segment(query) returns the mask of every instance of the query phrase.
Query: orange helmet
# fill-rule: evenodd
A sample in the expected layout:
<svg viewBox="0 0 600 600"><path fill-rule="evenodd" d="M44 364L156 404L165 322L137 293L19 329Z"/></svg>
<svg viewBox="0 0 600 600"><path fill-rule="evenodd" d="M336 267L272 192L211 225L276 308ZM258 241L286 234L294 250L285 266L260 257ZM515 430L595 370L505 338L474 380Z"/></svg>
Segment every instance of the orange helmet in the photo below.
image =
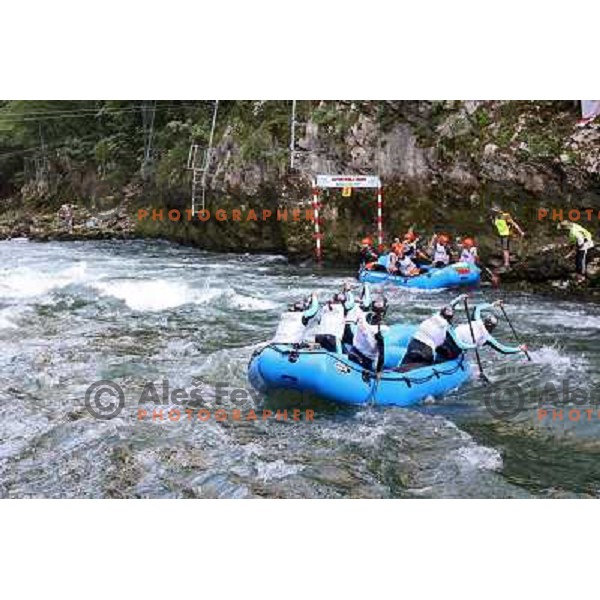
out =
<svg viewBox="0 0 600 600"><path fill-rule="evenodd" d="M462 240L462 245L466 248L472 248L475 244L474 240L472 238L468 237Z"/></svg>
<svg viewBox="0 0 600 600"><path fill-rule="evenodd" d="M414 241L416 238L416 237L415 233L411 230L412 231L408 231L404 236L404 239L410 242Z"/></svg>
<svg viewBox="0 0 600 600"><path fill-rule="evenodd" d="M449 236L445 234L440 234L437 239L440 244L448 244L450 241Z"/></svg>
<svg viewBox="0 0 600 600"><path fill-rule="evenodd" d="M371 238L367 237L367 238L362 239L361 244L364 245L372 245L372 241Z"/></svg>
<svg viewBox="0 0 600 600"><path fill-rule="evenodd" d="M394 242L391 246L391 251L398 255L401 254L402 250L402 244L401 244L398 242Z"/></svg>

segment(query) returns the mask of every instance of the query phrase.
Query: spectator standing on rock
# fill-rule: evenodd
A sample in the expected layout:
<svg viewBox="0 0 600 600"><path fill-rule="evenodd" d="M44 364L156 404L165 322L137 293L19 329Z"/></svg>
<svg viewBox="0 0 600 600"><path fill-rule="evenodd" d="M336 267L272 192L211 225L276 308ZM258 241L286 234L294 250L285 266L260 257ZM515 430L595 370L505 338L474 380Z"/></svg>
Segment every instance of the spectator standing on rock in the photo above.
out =
<svg viewBox="0 0 600 600"><path fill-rule="evenodd" d="M493 221L500 238L503 255L503 265L505 269L510 269L510 238L515 230L522 238L525 234L522 229L509 213L503 211L496 206L491 209L493 214Z"/></svg>
<svg viewBox="0 0 600 600"><path fill-rule="evenodd" d="M58 226L63 227L67 229L69 233L72 233L73 225L73 205L68 204L64 203L60 208L57 215Z"/></svg>
<svg viewBox="0 0 600 600"><path fill-rule="evenodd" d="M574 249L565 258L569 258L575 254L575 262L576 276L578 281L584 281L586 277L587 261L587 256L588 250L594 246L592 235L587 229L576 223L568 221L562 221L559 225L559 229L568 232L569 242L574 245Z"/></svg>

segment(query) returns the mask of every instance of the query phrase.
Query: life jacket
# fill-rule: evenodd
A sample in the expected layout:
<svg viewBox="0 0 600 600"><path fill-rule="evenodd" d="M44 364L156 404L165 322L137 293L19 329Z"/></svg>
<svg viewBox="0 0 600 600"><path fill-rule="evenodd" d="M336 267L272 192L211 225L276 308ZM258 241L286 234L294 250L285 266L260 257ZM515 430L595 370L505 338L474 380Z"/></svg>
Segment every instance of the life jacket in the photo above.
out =
<svg viewBox="0 0 600 600"><path fill-rule="evenodd" d="M272 339L272 343L291 343L297 343L302 340L305 330L305 326L303 322L303 316L301 312L284 312L281 316L274 338Z"/></svg>
<svg viewBox="0 0 600 600"><path fill-rule="evenodd" d="M483 322L479 319L470 322L472 327L475 340L475 342L479 348L483 347L490 337L490 334L487 330ZM463 323L455 328L455 333L458 340L464 345L473 345L473 337L471 334L471 329L468 323Z"/></svg>
<svg viewBox="0 0 600 600"><path fill-rule="evenodd" d="M397 271L397 266L399 262L399 255L394 252L391 252L388 257L387 267L387 271L390 273L395 273L396 269Z"/></svg>
<svg viewBox="0 0 600 600"><path fill-rule="evenodd" d="M359 318L360 313L361 309L359 305L355 305L353 308L346 312L345 317L345 324L355 325Z"/></svg>
<svg viewBox="0 0 600 600"><path fill-rule="evenodd" d="M331 335L341 341L344 332L345 322L344 307L340 304L335 304L329 305L327 304L322 307L320 321L316 333L324 335Z"/></svg>
<svg viewBox="0 0 600 600"><path fill-rule="evenodd" d="M506 237L510 235L510 228L509 224L510 214L508 213L502 213L500 216L496 217L494 223L497 229L498 233L501 237Z"/></svg>
<svg viewBox="0 0 600 600"><path fill-rule="evenodd" d="M575 223L571 223L569 233L569 239L572 243L577 244L578 242L578 235L584 238L585 242L592 242L592 235L590 232L580 225Z"/></svg>
<svg viewBox="0 0 600 600"><path fill-rule="evenodd" d="M391 246L391 252L396 254L400 254L401 253L403 249L403 245L401 243L397 242L398 243L393 243Z"/></svg>
<svg viewBox="0 0 600 600"><path fill-rule="evenodd" d="M307 327L318 313L319 303L317 299L313 296L309 305L304 311L294 310L290 310L282 314L274 337L271 343L298 343L305 337L308 327Z"/></svg>
<svg viewBox="0 0 600 600"><path fill-rule="evenodd" d="M475 264L477 256L477 249L474 247L470 248L463 248L460 258L460 262L471 264Z"/></svg>
<svg viewBox="0 0 600 600"><path fill-rule="evenodd" d="M431 317L422 322L415 333L414 338L415 339L429 346L432 350L434 354L437 347L441 346L444 343L449 326L448 322L445 318L438 314Z"/></svg>
<svg viewBox="0 0 600 600"><path fill-rule="evenodd" d="M417 268L415 264L410 257L405 255L403 258L398 261L399 269L402 275L407 276L411 276L419 273L419 269Z"/></svg>
<svg viewBox="0 0 600 600"><path fill-rule="evenodd" d="M365 357L374 361L378 358L379 351L377 341L375 337L375 332L373 327L368 324L364 318L361 318L358 322L353 342L353 346Z"/></svg>
<svg viewBox="0 0 600 600"><path fill-rule="evenodd" d="M416 257L417 251L417 247L416 242L411 242L405 241L403 244L403 251L405 255L410 257L412 258Z"/></svg>
<svg viewBox="0 0 600 600"><path fill-rule="evenodd" d="M434 249L433 263L441 262L448 265L450 258L449 253L445 245L436 242Z"/></svg>

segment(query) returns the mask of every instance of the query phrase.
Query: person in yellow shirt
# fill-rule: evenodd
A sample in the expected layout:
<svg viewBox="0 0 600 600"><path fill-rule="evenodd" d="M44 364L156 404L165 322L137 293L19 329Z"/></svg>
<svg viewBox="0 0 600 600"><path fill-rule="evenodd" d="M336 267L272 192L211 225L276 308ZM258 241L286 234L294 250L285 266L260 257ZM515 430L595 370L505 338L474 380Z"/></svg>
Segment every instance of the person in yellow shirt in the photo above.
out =
<svg viewBox="0 0 600 600"><path fill-rule="evenodd" d="M494 226L495 226L500 238L503 255L504 269L510 269L510 237L514 234L515 230L522 238L525 234L522 229L509 213L504 211L497 207L492 208Z"/></svg>
<svg viewBox="0 0 600 600"><path fill-rule="evenodd" d="M588 250L594 246L592 235L587 229L576 223L569 221L563 221L559 224L559 228L568 232L570 242L574 247L572 251L568 254L566 258L570 258L575 253L575 263L577 280L582 281L586 279L587 259Z"/></svg>

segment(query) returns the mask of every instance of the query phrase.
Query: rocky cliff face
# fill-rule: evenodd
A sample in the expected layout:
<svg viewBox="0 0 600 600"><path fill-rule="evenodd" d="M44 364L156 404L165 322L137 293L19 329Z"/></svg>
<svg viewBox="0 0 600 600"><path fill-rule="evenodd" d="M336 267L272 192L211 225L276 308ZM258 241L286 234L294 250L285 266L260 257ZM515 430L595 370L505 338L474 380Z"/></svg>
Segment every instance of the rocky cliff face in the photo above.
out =
<svg viewBox="0 0 600 600"><path fill-rule="evenodd" d="M311 108L304 126L299 127L295 173L286 170L286 156L278 162L265 155L245 165L233 131L226 131L217 148L211 181L214 197L258 198L266 188L273 190L281 202L300 202L309 199L311 177L318 173L375 173L381 175L386 191L386 230L391 234L414 223L427 230L439 226L481 237L485 247L491 233L488 210L493 203L512 211L544 244L555 240L556 232L546 223L537 223L538 207L563 209L565 216L569 208L600 208L600 125L589 125L583 129L577 128L578 106L572 102L453 102L323 102ZM330 252L345 254L352 240L374 230L374 203L369 213L369 193L357 192L351 201L340 201L339 194L325 193L325 219L329 208L338 219L328 227ZM342 219L355 217L350 227Z"/></svg>

